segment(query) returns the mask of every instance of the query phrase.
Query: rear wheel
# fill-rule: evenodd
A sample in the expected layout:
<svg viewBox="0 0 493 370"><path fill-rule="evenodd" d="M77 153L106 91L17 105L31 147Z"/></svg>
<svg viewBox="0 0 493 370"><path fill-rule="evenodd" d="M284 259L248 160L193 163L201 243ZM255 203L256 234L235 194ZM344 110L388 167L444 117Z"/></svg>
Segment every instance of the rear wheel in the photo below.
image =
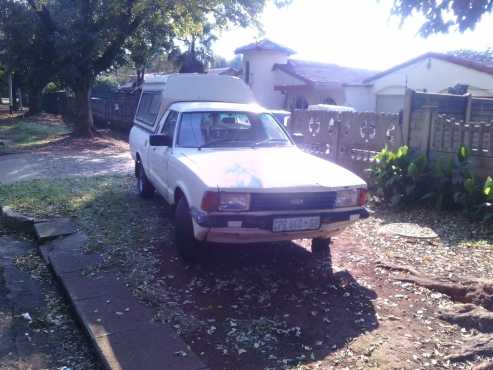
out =
<svg viewBox="0 0 493 370"><path fill-rule="evenodd" d="M149 198L153 196L155 190L154 187L148 179L146 175L143 167L141 163L137 161L136 166L137 186L137 190L140 196L144 198Z"/></svg>
<svg viewBox="0 0 493 370"><path fill-rule="evenodd" d="M176 208L175 215L175 241L178 253L185 262L194 262L197 258L199 242L195 239L193 229L193 223L188 203L185 197L181 197Z"/></svg>
<svg viewBox="0 0 493 370"><path fill-rule="evenodd" d="M311 244L311 249L312 253L320 262L320 267L323 272L329 275L333 275L331 252L331 247L330 249L331 242L331 238L313 238Z"/></svg>

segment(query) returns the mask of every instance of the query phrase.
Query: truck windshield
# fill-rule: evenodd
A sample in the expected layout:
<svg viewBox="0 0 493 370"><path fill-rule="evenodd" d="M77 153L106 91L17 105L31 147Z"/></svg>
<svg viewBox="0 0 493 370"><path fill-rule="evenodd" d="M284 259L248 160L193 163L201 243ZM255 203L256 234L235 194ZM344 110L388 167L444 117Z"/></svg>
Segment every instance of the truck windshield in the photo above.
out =
<svg viewBox="0 0 493 370"><path fill-rule="evenodd" d="M276 121L271 115L266 113L258 114L246 112L215 112L188 112L182 114L177 140L177 145L181 147L197 148L212 147L246 147L269 146L282 146L291 145L291 141Z"/></svg>

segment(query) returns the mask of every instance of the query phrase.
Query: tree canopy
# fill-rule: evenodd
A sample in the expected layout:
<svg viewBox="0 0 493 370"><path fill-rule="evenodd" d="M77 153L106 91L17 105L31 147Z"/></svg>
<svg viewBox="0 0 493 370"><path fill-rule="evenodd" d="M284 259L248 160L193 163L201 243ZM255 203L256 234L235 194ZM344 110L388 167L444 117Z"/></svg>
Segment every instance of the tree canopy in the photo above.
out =
<svg viewBox="0 0 493 370"><path fill-rule="evenodd" d="M153 56L161 52L170 52L176 49L179 40L192 40L187 52L195 57L203 52L194 40L205 40L212 31L232 24L243 26L258 23L257 18L268 0L82 0L78 1L68 0L3 0L1 11L18 12L24 14L10 17L11 22L0 21L0 33L10 25L9 36L5 41L8 45L8 58L14 60L10 65L34 68L39 67L56 70L61 79L74 91L79 110L77 130L80 135L91 135L93 123L89 99L91 89L97 76L132 60L141 74ZM19 58L17 46L27 49L34 47L39 48L40 53L33 53L32 58ZM15 18L29 24L26 32L15 27ZM276 5L283 5L291 0L275 0ZM13 36L17 32L21 32L24 38L18 39ZM43 60L48 61L48 67L39 62Z"/></svg>
<svg viewBox="0 0 493 370"><path fill-rule="evenodd" d="M444 33L457 30L463 32L474 28L481 19L483 15L491 12L493 8L493 0L394 0L392 12L395 15L400 16L402 21L416 13L421 13L426 18L420 29L420 34L425 37L435 33Z"/></svg>
<svg viewBox="0 0 493 370"><path fill-rule="evenodd" d="M451 51L448 54L466 59L484 64L493 65L493 48L488 48L484 50L477 50L463 49Z"/></svg>

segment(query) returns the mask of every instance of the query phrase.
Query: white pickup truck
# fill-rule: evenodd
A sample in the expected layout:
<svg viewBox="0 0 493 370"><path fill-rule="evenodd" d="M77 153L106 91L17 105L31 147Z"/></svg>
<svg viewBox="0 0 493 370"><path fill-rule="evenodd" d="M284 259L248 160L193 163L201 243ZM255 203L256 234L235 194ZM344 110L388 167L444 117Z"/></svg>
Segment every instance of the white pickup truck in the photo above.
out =
<svg viewBox="0 0 493 370"><path fill-rule="evenodd" d="M174 208L176 245L179 253L186 261L194 259L202 242L243 243L279 241L312 238L312 248L329 247L330 237L355 220L369 216L364 207L367 193L365 182L353 173L337 165L301 151L295 144L283 125L277 122L268 111L256 104L248 86L235 77L190 74L163 76L155 81L145 84L130 135L131 154L135 161L135 172L140 196L149 197L156 191Z"/></svg>

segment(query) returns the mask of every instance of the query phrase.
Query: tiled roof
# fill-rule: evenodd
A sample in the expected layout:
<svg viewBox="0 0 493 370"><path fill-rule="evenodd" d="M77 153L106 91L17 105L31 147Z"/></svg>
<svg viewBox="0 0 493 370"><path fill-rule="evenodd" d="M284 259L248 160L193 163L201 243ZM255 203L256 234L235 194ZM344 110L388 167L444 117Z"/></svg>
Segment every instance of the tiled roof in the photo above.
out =
<svg viewBox="0 0 493 370"><path fill-rule="evenodd" d="M485 73L493 75L493 65L484 64L460 57L451 55L432 52L429 52L401 64L395 66L389 69L382 72L376 74L364 80L364 82L371 82L391 73L408 66L418 62L424 59L433 58L445 61L459 65Z"/></svg>
<svg viewBox="0 0 493 370"><path fill-rule="evenodd" d="M342 84L346 83L359 82L370 76L375 74L375 71L345 67L334 64L330 64L295 60L290 59L286 64L274 64L273 70L278 69L287 73L308 83L320 85L331 83L337 83Z"/></svg>
<svg viewBox="0 0 493 370"><path fill-rule="evenodd" d="M264 39L259 41L240 47L235 50L235 54L241 54L250 51L260 50L275 51L282 52L291 55L297 53L291 49L271 41L267 39Z"/></svg>

